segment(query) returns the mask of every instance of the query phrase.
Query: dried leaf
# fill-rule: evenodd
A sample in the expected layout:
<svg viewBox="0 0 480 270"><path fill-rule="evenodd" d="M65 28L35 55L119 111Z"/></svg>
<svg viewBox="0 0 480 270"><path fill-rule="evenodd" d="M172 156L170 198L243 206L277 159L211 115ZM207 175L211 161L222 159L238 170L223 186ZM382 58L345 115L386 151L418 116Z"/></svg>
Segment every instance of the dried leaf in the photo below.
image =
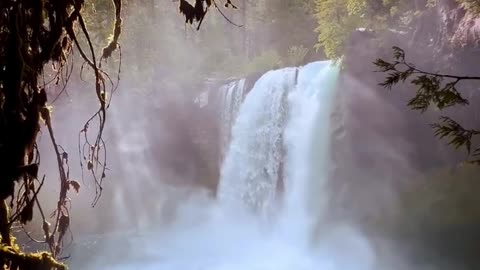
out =
<svg viewBox="0 0 480 270"><path fill-rule="evenodd" d="M93 162L90 160L88 160L87 164L87 168L88 170L92 170L93 168Z"/></svg>
<svg viewBox="0 0 480 270"><path fill-rule="evenodd" d="M69 186L72 186L74 190L78 193L79 193L80 185L77 181L73 180L69 180L68 182Z"/></svg>

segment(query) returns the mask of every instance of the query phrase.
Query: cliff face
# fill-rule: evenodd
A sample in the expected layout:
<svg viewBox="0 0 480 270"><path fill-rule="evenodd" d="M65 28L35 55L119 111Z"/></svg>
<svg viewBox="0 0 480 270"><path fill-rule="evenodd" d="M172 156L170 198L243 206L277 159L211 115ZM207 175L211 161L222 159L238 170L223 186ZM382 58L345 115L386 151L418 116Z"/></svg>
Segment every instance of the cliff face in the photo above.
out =
<svg viewBox="0 0 480 270"><path fill-rule="evenodd" d="M385 33L375 33L367 31L358 31L351 34L344 61L345 66L339 84L336 109L333 113L332 142L332 156L334 167L332 173L334 192L343 195L336 199L350 212L357 212L355 206L375 212L379 211L378 202L383 197L385 202L393 202L395 185L407 182L416 174L440 167L454 166L467 157L463 151L456 151L446 145L446 141L436 139L429 125L437 120L440 115L451 116L467 126L478 125L480 110L473 105L463 108L455 107L441 112L432 109L422 114L406 107L408 100L414 96L416 88L408 83L397 85L391 92L378 85L385 78L385 74L376 72L373 63L377 58L391 59L392 55L391 46L398 46L406 50L407 60L423 70L462 75L479 75L480 71L477 66L480 61L480 18L462 8L455 0L438 1L436 7L424 12L419 18L415 29L410 33L389 32ZM460 85L462 94L471 100L471 104L479 104L478 83ZM388 208L388 203L379 204ZM377 196L371 197L372 192Z"/></svg>
<svg viewBox="0 0 480 270"><path fill-rule="evenodd" d="M471 105L467 107L456 107L440 112L432 108L423 114L410 110L406 105L409 99L414 96L416 88L408 83L396 85L390 92L377 84L385 79L385 74L374 72L376 69L372 62L377 58L392 59L391 46L398 46L406 50L407 60L423 70L461 75L480 75L478 64L480 60L480 18L462 8L455 0L437 1L437 7L425 13L420 18L414 32L403 34L394 32L376 33L358 31L352 34L348 46L338 91L336 109L332 114L333 121L331 143L333 165L331 174L333 194L339 194L334 202L334 214L343 217L353 217L357 220L379 215L388 220L388 213L395 213L397 191L400 186L416 181L414 176L438 168L453 167L466 158L466 153L446 145L447 141L435 138L429 124L438 120L439 115L448 115L468 127L477 127L480 122L479 91L480 82L459 85L460 92L470 100ZM417 244L433 252L439 246L454 247L455 241L442 234L434 234L427 229L423 238ZM473 230L465 231L452 228L452 232L468 235L464 238L474 238ZM448 260L457 255L449 254ZM461 248L467 248L463 242Z"/></svg>
<svg viewBox="0 0 480 270"><path fill-rule="evenodd" d="M467 10L455 0L442 0L437 3L437 7L429 13L420 18L420 22L417 28L417 36L410 45L410 49L423 45L431 48L437 67L448 72L453 72L461 74L470 75L478 73L476 67L480 58L479 50L480 48L480 17L476 13Z"/></svg>
<svg viewBox="0 0 480 270"><path fill-rule="evenodd" d="M437 9L438 22L441 35L438 38L443 41L444 44L453 49L466 49L466 50L478 48L478 42L480 35L480 18L475 14L466 10L454 0L444 0L439 2Z"/></svg>
<svg viewBox="0 0 480 270"><path fill-rule="evenodd" d="M341 89L345 95L345 100L355 101L346 106L345 112L349 119L360 118L365 121L365 125L373 124L374 120L385 108L378 107L375 114L371 111L375 106L365 99L367 95L374 96L382 106L390 108L396 112L386 112L382 119L387 119L395 114L399 121L389 120L376 127L378 131L394 129L393 133L400 131L401 126L410 129L408 133L415 134L414 139L421 143L412 142L417 152L428 146L422 139L425 132L431 133L428 128L420 127L436 120L439 115L449 114L471 124L471 117L479 114L474 105L468 108L453 108L440 113L433 109L423 114L411 111L405 106L408 100L413 97L416 89L407 83L398 85L390 92L377 85L385 79L385 74L372 72L377 68L371 63L378 58L391 59L392 55L391 46L398 46L406 50L407 60L423 70L461 75L479 75L480 71L477 66L480 60L480 17L467 11L454 0L438 1L436 8L424 13L419 19L414 32L405 34L391 32L379 34L358 31L352 34L350 42L347 47L345 71L343 77L344 88L350 89ZM478 82L460 85L462 93L474 103L478 96ZM432 159L439 158L438 152L441 147L435 144L429 144L428 147L433 147L431 154L422 158L425 162L429 155ZM457 159L440 160L431 164L421 163L418 168L447 164ZM354 125L351 130L357 130ZM373 114L369 116L367 111ZM367 107L372 108L370 112ZM429 133L427 138L431 138Z"/></svg>

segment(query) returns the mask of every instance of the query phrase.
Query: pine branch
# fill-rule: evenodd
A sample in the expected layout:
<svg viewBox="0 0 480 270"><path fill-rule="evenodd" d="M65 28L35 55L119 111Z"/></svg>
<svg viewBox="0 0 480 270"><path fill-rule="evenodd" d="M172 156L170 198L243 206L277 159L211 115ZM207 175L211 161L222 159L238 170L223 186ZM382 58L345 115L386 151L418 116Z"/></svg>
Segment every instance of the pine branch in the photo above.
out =
<svg viewBox="0 0 480 270"><path fill-rule="evenodd" d="M441 139L445 137L450 138L449 145L453 146L457 149L464 146L469 154L471 154L472 137L480 134L480 131L472 129L465 129L458 123L452 119L448 117L442 116L440 119L441 123L435 123L430 126L435 130L435 136ZM479 149L475 149L473 153L475 155L480 155Z"/></svg>
<svg viewBox="0 0 480 270"><path fill-rule="evenodd" d="M383 72L387 73L385 80L380 85L390 90L392 87L400 82L404 82L413 76L414 78L409 82L417 86L417 94L409 101L408 106L414 110L419 110L424 113L430 105L434 105L441 110L456 105L469 105L468 100L464 98L457 89L457 85L460 81L467 80L480 80L480 77L460 76L427 72L417 68L412 64L407 62L405 58L405 53L401 48L393 47L393 51L394 61L390 62L378 58L374 63L378 68L378 72Z"/></svg>
<svg viewBox="0 0 480 270"><path fill-rule="evenodd" d="M423 113L428 109L430 105L435 105L438 109L442 110L449 107L460 105L468 105L469 101L463 97L457 89L457 86L460 81L473 80L480 80L480 77L474 76L461 76L428 72L418 69L412 64L407 62L405 58L405 51L398 47L393 47L393 61L386 61L382 59L377 59L374 63L377 67L379 72L388 73L384 81L378 85L390 90L397 84L401 82L404 83L407 79L411 79L410 83L416 86L417 90L415 96L409 100L407 106L414 110L418 110ZM459 123L448 117L442 116L439 123L435 123L430 126L434 129L435 136L441 139L444 138L449 138L448 144L457 149L464 147L469 155L475 157L480 157L480 147L472 151L472 140L474 136L480 135L480 130L463 128ZM468 163L480 165L480 159L467 161Z"/></svg>

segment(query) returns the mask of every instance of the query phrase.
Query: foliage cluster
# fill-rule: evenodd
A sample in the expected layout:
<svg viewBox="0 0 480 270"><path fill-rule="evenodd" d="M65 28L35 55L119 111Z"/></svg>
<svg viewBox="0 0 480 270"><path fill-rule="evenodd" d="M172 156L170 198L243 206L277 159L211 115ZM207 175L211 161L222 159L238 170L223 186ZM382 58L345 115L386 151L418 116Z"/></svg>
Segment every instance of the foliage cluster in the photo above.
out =
<svg viewBox="0 0 480 270"><path fill-rule="evenodd" d="M480 14L480 1L478 0L457 0L465 9L471 12L476 15L479 14Z"/></svg>
<svg viewBox="0 0 480 270"><path fill-rule="evenodd" d="M385 0L381 1L371 0L315 0L315 14L318 24L316 30L318 37L317 49L323 49L328 58L337 59L343 55L345 47L345 43L350 34L355 30L361 28L377 31L395 30L396 31L409 31L411 25L426 9L431 8L431 5L416 3L425 1L401 0Z"/></svg>
<svg viewBox="0 0 480 270"><path fill-rule="evenodd" d="M387 31L408 34L412 34L415 40L416 35L430 35L431 33L422 32L427 24L431 25L433 18L428 18L430 13L437 17L437 11L433 12L441 3L437 0L384 0L380 1L374 0L312 0L315 4L315 16L317 20L317 26L316 31L319 37L315 48L324 50L328 58L333 59L338 59L343 55L345 47L345 43L352 32L357 29L366 29L381 33ZM480 1L476 0L457 0L453 1L443 1L442 5L446 7L461 7L476 17L480 13ZM439 31L440 24L434 31ZM433 35L432 38L438 38Z"/></svg>

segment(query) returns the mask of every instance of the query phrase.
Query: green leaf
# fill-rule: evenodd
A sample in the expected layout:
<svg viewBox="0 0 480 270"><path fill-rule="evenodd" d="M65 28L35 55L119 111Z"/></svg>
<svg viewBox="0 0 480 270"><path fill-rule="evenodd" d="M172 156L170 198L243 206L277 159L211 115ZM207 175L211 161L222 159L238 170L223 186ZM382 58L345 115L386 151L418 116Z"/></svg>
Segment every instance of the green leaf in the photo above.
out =
<svg viewBox="0 0 480 270"><path fill-rule="evenodd" d="M394 57L395 59L400 61L404 61L405 57L405 53L404 50L396 46L393 46L392 48L394 52Z"/></svg>
<svg viewBox="0 0 480 270"><path fill-rule="evenodd" d="M457 149L465 145L466 151L470 154L471 150L472 138L476 131L474 130L468 130L464 129L461 125L452 119L448 117L440 117L441 123L435 123L430 126L435 130L434 134L441 139L448 136L451 140L447 143Z"/></svg>

